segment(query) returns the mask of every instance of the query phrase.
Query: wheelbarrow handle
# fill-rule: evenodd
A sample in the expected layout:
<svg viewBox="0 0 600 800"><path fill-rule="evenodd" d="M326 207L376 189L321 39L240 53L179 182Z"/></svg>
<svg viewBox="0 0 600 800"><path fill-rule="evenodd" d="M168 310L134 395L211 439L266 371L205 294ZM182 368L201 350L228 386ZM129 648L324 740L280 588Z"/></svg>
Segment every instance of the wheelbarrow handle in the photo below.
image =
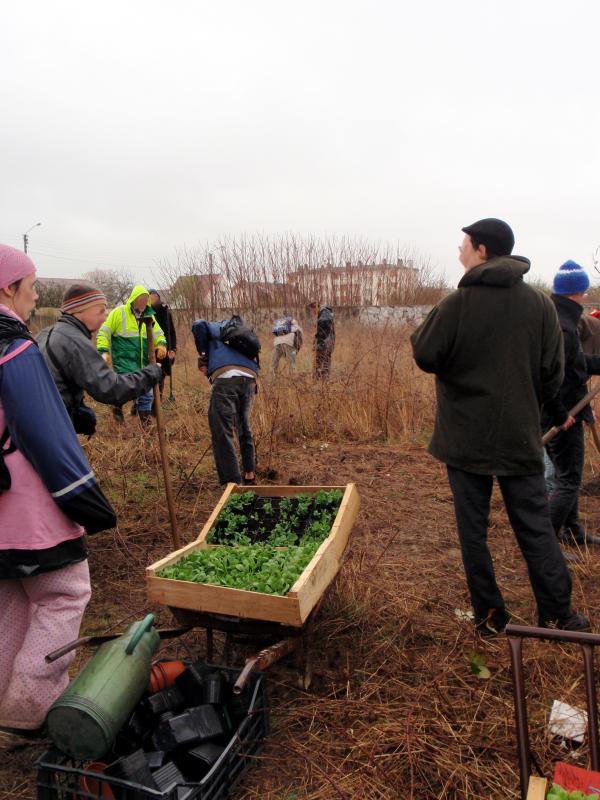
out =
<svg viewBox="0 0 600 800"><path fill-rule="evenodd" d="M248 658L240 674L233 687L233 693L238 696L244 689L252 673L257 672L261 672L294 650L297 644L293 638L288 638L262 650L257 654Z"/></svg>
<svg viewBox="0 0 600 800"><path fill-rule="evenodd" d="M45 663L52 663L73 650L83 645L87 644L91 646L101 645L105 642L114 640L124 634L119 633L82 637L72 641L45 656ZM185 626L187 627L160 629L157 632L161 639L173 638L184 634L190 630L192 626Z"/></svg>
<svg viewBox="0 0 600 800"><path fill-rule="evenodd" d="M45 656L45 663L51 663L79 647L88 643L95 637L90 636L82 637L72 641L50 653ZM107 637L106 641L117 637Z"/></svg>

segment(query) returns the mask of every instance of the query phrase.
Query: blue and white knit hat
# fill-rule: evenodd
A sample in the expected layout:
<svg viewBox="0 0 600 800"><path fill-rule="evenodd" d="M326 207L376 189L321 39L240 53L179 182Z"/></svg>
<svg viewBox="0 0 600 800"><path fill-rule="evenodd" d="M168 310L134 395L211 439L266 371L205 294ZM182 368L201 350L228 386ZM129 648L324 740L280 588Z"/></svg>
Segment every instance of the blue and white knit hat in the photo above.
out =
<svg viewBox="0 0 600 800"><path fill-rule="evenodd" d="M590 285L589 277L582 266L571 260L567 260L559 269L554 278L553 285L553 293L560 295L572 295L586 292Z"/></svg>

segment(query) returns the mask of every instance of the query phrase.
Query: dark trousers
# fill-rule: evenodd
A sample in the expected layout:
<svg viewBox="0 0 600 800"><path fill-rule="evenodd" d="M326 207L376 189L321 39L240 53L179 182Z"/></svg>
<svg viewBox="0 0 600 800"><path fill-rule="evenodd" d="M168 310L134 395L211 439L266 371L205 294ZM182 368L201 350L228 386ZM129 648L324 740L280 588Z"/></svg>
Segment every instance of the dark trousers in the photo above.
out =
<svg viewBox="0 0 600 800"><path fill-rule="evenodd" d="M332 351L331 349L325 349L319 350L318 348L315 352L315 358L314 375L315 379L327 379L329 376L331 367Z"/></svg>
<svg viewBox="0 0 600 800"><path fill-rule="evenodd" d="M531 584L537 603L540 622L562 618L569 614L572 583L569 572L551 523L543 473L533 475L497 477L510 522L527 565ZM453 495L463 562L472 604L477 620L484 619L492 608L504 608L504 600L496 581L493 564L487 541L490 504L494 476L473 474L448 466L448 476Z"/></svg>
<svg viewBox="0 0 600 800"><path fill-rule="evenodd" d="M584 464L584 431L582 422L578 421L566 431L562 431L548 443L547 449L555 468L555 476L554 485L550 498L550 511L553 527L557 536L563 527L576 534L581 528L578 507L579 491L582 480Z"/></svg>
<svg viewBox="0 0 600 800"><path fill-rule="evenodd" d="M253 436L250 426L250 414L252 403L256 390L256 382L252 377L218 378L213 385L208 414L215 463L220 483L224 484L230 482L241 483L240 467L236 451L235 439L237 434L239 441L243 472L253 473L255 469L255 452Z"/></svg>

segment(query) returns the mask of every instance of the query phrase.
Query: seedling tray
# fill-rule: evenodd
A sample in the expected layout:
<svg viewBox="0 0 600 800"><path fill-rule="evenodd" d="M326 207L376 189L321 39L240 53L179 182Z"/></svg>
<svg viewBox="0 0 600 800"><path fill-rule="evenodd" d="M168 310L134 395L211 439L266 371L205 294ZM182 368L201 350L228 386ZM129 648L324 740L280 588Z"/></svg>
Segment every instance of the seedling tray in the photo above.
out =
<svg viewBox="0 0 600 800"><path fill-rule="evenodd" d="M138 784L115 778L109 778L86 770L84 765L55 750L51 750L42 755L37 763L37 800L99 800L109 798L117 800L206 800L230 800L234 788L262 750L264 738L269 734L269 715L265 677L259 673L251 677L252 697L248 711L229 743L207 774L199 783L191 784L165 792L146 788ZM219 666L214 669L229 673L233 682L239 675L240 669Z"/></svg>
<svg viewBox="0 0 600 800"><path fill-rule="evenodd" d="M248 491L247 487L229 484L196 540L147 568L147 592L149 600L175 608L278 623L285 626L301 628L338 571L361 503L355 483L344 486L261 486L251 487L259 499L274 498L293 498L300 494L315 494L319 491L338 489L343 492L342 500L329 535L321 544L310 562L287 594L283 596L200 583L196 583L159 577L157 573L166 567L173 565L192 552L209 547L207 539L225 505L232 494Z"/></svg>
<svg viewBox="0 0 600 800"><path fill-rule="evenodd" d="M240 498L247 494L252 496L252 500L245 505L243 512L245 519L245 535L249 537L252 544L268 541L270 535L284 515L281 504L285 504L289 507L288 516L298 521L295 526L296 539L294 543L298 544L314 520L312 507L307 509L305 503L301 503L300 496L265 496L259 495L252 491L240 493ZM225 544L230 545L236 543L228 538L224 516L224 508L207 536L207 542L213 544ZM330 500L320 509L330 511L336 509L339 501ZM315 497L312 493L308 497Z"/></svg>

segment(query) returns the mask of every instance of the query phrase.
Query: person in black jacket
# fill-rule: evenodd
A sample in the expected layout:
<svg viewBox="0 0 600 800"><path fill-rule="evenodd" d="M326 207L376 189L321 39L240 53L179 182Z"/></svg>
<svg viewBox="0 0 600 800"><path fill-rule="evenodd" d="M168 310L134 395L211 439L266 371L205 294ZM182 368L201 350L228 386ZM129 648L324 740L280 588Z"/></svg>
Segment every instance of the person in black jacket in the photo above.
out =
<svg viewBox="0 0 600 800"><path fill-rule="evenodd" d="M537 605L540 626L554 625L565 630L590 630L589 619L571 610L571 577L552 526L544 480L539 406L544 405L556 426L564 425L568 416L553 403L563 380L562 335L551 300L522 280L530 268L528 259L512 255L514 235L507 223L490 217L463 228L465 235L458 257L466 271L456 290L442 300L410 338L417 366L436 376L437 415L429 452L446 465L453 498L463 562L478 632L488 635L500 632L511 618L495 576L487 539L492 488L496 476L514 533L527 565Z"/></svg>
<svg viewBox="0 0 600 800"><path fill-rule="evenodd" d="M593 412L589 404L575 417L570 416L562 431L548 443L547 450L555 469L555 478L553 490L550 496L550 510L553 527L560 541L566 544L586 544L600 545L600 538L586 533L579 519L578 497L582 479L584 462L584 423L590 424L594 422ZM583 353L579 332L579 325L583 310L583 301L590 284L589 277L581 266L570 259L562 265L554 278L552 299L555 305L563 334L565 359L565 373L558 397L561 415L565 415L587 393L587 381L590 375L600 375L600 357ZM542 420L544 427L552 427L552 420L544 413Z"/></svg>
<svg viewBox="0 0 600 800"><path fill-rule="evenodd" d="M173 317L168 305L162 302L159 293L156 289L149 290L151 304L155 312L158 323L165 335L167 342L167 356L163 359L158 359L163 371L163 378L160 384L160 393L162 397L165 376L170 376L176 355L177 347L177 335Z"/></svg>

